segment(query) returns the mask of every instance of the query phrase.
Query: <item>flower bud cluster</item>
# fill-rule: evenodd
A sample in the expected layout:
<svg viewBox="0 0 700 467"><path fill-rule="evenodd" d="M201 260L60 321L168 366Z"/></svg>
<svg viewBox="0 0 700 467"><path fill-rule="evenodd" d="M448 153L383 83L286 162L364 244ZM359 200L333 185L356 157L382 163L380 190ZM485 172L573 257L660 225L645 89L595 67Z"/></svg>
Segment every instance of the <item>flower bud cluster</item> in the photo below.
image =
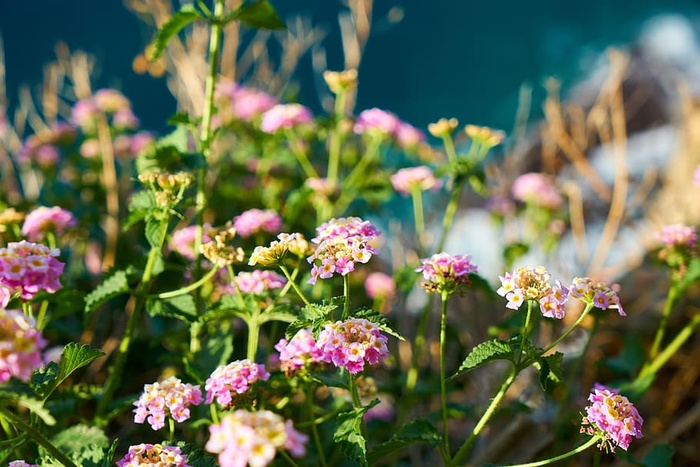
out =
<svg viewBox="0 0 700 467"><path fill-rule="evenodd" d="M674 224L672 225L667 225L663 227L659 235L661 241L665 246L672 247L692 247L696 245L698 240L697 232L695 227L679 224Z"/></svg>
<svg viewBox="0 0 700 467"><path fill-rule="evenodd" d="M72 108L71 118L72 122L78 126L86 133L95 133L99 119L103 115L106 117L111 117L111 123L117 130L132 130L138 127L139 121L132 111L130 102L123 94L116 90L112 89L101 89L89 98L78 101Z"/></svg>
<svg viewBox="0 0 700 467"><path fill-rule="evenodd" d="M171 416L176 422L182 422L190 418L190 405L200 405L203 401L200 386L187 383L183 383L177 377L171 377L163 381L145 385L143 395L134 403L135 423L143 423L147 420L154 431L163 428L166 417Z"/></svg>
<svg viewBox="0 0 700 467"><path fill-rule="evenodd" d="M64 264L55 258L61 253L58 249L50 249L44 245L29 242L23 241L9 243L6 248L0 248L0 284L10 289L18 290L21 298L27 300L31 299L41 290L51 293L57 292L62 286L58 279L63 272ZM1 305L6 306L8 302L4 301Z"/></svg>
<svg viewBox="0 0 700 467"><path fill-rule="evenodd" d="M209 234L213 236L213 240L201 245L201 251L204 256L215 265L221 267L235 263L244 262L245 254L241 247L235 247L228 244L236 237L236 229L228 223L224 228L218 231L213 231Z"/></svg>
<svg viewBox="0 0 700 467"><path fill-rule="evenodd" d="M144 443L130 446L126 455L120 460L116 462L117 467L191 467L186 462L186 457L182 452L180 448L175 446L164 446L160 444L150 444Z"/></svg>
<svg viewBox="0 0 700 467"><path fill-rule="evenodd" d="M157 204L162 207L169 207L178 202L182 196L185 189L194 182L194 176L188 172L169 173L156 170L138 175L138 179L153 191Z"/></svg>
<svg viewBox="0 0 700 467"><path fill-rule="evenodd" d="M586 414L582 421L581 432L594 436L602 436L603 440L597 447L613 452L617 446L627 451L632 438L643 438L642 430L643 420L636 408L626 397L619 394L616 390L610 389L597 383L588 398L590 405L585 408Z"/></svg>
<svg viewBox="0 0 700 467"><path fill-rule="evenodd" d="M48 345L41 332L36 327L36 322L19 311L11 310L0 310L0 383L5 383L13 377L25 382L29 381L33 371L43 366L42 350Z"/></svg>
<svg viewBox="0 0 700 467"><path fill-rule="evenodd" d="M323 73L323 77L330 90L335 94L340 94L349 90L351 90L357 87L358 73L356 69L351 69L349 70L345 70L341 72L337 72L328 70Z"/></svg>
<svg viewBox="0 0 700 467"><path fill-rule="evenodd" d="M337 367L345 367L350 374L356 374L362 371L366 363L372 365L380 363L388 356L387 338L379 329L377 325L365 319L352 318L345 321L338 321L334 323L325 325L318 338L316 345L322 352L322 358L324 362L331 363Z"/></svg>
<svg viewBox="0 0 700 467"><path fill-rule="evenodd" d="M206 396L206 403L211 404L214 399L223 407L228 407L232 405L234 395L240 395L248 391L253 384L259 380L266 381L271 376L265 369L264 365L255 363L248 359L234 361L228 364L217 367L207 380L205 384Z"/></svg>
<svg viewBox="0 0 700 467"><path fill-rule="evenodd" d="M470 285L469 274L477 272L477 266L471 263L470 257L466 255L452 255L444 253L433 254L430 258L421 260L422 266L416 269L416 272L422 272L423 276L426 281L421 284L428 292L446 293L450 294L454 293L461 288Z"/></svg>
<svg viewBox="0 0 700 467"><path fill-rule="evenodd" d="M450 136L453 131L457 128L458 124L458 120L454 118L449 119L441 118L438 122L429 124L428 127L428 131L432 136L440 138Z"/></svg>
<svg viewBox="0 0 700 467"><path fill-rule="evenodd" d="M197 226L189 226L179 229L172 233L169 245L171 249L187 259L192 261L196 258L195 247L195 238L197 230ZM202 243L206 243L212 241L212 240L209 234L213 232L212 226L206 223L203 227L202 238Z"/></svg>
<svg viewBox="0 0 700 467"><path fill-rule="evenodd" d="M258 264L262 266L272 266L279 265L288 252L299 257L307 255L310 251L310 246L302 234L298 233L281 233L277 236L278 240L272 242L269 247L257 246L249 258L249 265L252 266Z"/></svg>
<svg viewBox="0 0 700 467"><path fill-rule="evenodd" d="M493 129L488 127L484 127L473 125L466 125L464 131L471 140L485 147L489 148L497 146L504 140L506 134L502 131Z"/></svg>

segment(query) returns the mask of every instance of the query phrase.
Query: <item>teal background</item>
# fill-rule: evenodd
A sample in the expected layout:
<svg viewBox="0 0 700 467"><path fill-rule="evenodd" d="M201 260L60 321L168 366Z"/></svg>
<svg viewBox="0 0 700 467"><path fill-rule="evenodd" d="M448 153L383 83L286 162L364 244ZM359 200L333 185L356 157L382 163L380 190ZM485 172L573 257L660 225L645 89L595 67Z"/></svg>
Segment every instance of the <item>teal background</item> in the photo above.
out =
<svg viewBox="0 0 700 467"><path fill-rule="evenodd" d="M375 25L361 66L358 110L376 106L394 111L403 119L423 128L440 117L457 117L462 122L511 129L520 86L524 81L533 85L536 111L543 95L542 84L546 77L553 75L571 83L608 45L624 45L633 41L648 18L661 13L680 13L697 24L700 13L700 2L688 0L591 0L583 2L570 2L559 0L497 0L476 2L467 0L398 1L375 0ZM133 102L135 110L146 129L165 130L164 122L175 110L175 104L163 80L134 74L131 68L132 59L152 37L152 32L117 0L14 1L0 0L0 33L3 37L7 70L8 95L12 106L19 84L40 84L42 65L52 59L54 45L61 39L73 49L82 49L96 56L98 65L96 87L112 86L122 90ZM328 50L330 69L340 69L342 64L337 18L341 2L332 0L271 0L282 14L304 13L326 29L328 36L324 44ZM310 75L311 64L308 58L302 63L299 78L303 103L319 109ZM403 8L404 18L399 24L391 24L383 20L390 7Z"/></svg>

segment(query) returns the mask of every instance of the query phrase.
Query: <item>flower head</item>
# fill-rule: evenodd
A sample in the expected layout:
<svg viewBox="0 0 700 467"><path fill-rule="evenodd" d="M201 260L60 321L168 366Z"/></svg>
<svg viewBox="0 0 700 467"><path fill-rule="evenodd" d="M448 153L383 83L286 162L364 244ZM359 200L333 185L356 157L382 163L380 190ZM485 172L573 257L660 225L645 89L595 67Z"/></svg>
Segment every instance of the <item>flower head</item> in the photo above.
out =
<svg viewBox="0 0 700 467"><path fill-rule="evenodd" d="M190 467L186 462L186 457L182 452L180 448L175 446L166 446L158 444L144 444L134 445L130 446L126 455L120 460L115 463L119 467Z"/></svg>
<svg viewBox="0 0 700 467"><path fill-rule="evenodd" d="M421 285L429 292L435 292L452 294L461 288L470 285L469 274L477 272L477 266L471 263L470 257L466 255L451 255L445 252L432 255L430 258L420 260L422 264L415 272L422 272L425 281Z"/></svg>
<svg viewBox="0 0 700 467"><path fill-rule="evenodd" d="M285 421L281 416L267 410L252 412L237 410L222 417L221 424L210 425L210 437L205 446L206 451L218 454L218 461L221 467L244 467L248 464L252 467L262 467L268 465L272 461L279 450L289 451L293 457L302 457L305 453L305 445L307 437L295 429L291 421Z"/></svg>
<svg viewBox="0 0 700 467"><path fill-rule="evenodd" d="M481 144L486 147L490 148L499 145L505 137L505 133L499 130L495 130L488 127L483 127L472 125L465 125L465 132L469 138L476 142Z"/></svg>
<svg viewBox="0 0 700 467"><path fill-rule="evenodd" d="M16 461L11 461L8 465L8 467L38 467L38 466L34 464L30 464L23 460L14 460Z"/></svg>
<svg viewBox="0 0 700 467"><path fill-rule="evenodd" d="M674 246L679 247L691 247L697 244L698 238L696 227L679 224L674 224L672 225L667 225L663 227L659 235L661 241L665 246L672 247Z"/></svg>
<svg viewBox="0 0 700 467"><path fill-rule="evenodd" d="M428 125L428 129L431 135L442 138L449 136L454 130L458 125L458 120L454 118L449 119L441 118L438 122L432 123Z"/></svg>
<svg viewBox="0 0 700 467"><path fill-rule="evenodd" d="M586 303L593 304L594 307L604 310L609 308L616 309L621 316L626 316L617 293L613 288L602 282L594 282L590 277L575 277L569 289L569 295Z"/></svg>
<svg viewBox="0 0 700 467"><path fill-rule="evenodd" d="M239 120L249 122L271 108L278 103L276 99L265 92L249 87L241 86L235 83L229 82L219 82L216 87L215 96L218 106L218 117L222 123L228 123L235 120Z"/></svg>
<svg viewBox="0 0 700 467"><path fill-rule="evenodd" d="M20 297L26 300L33 298L41 289L53 294L62 287L58 277L63 273L64 264L56 259L60 252L57 248L52 250L44 245L23 241L9 243L6 248L0 248L0 284L11 289L19 289Z"/></svg>
<svg viewBox="0 0 700 467"><path fill-rule="evenodd" d="M569 289L564 286L557 280L553 287L549 282L551 275L543 266L535 267L521 267L512 272L499 277L502 286L496 292L508 300L506 307L517 311L523 303L528 300L538 301L543 316L560 319L564 318L565 312L564 305L569 297Z"/></svg>
<svg viewBox="0 0 700 467"><path fill-rule="evenodd" d="M243 293L263 294L270 290L277 289L284 287L287 281L284 277L272 271L264 270L255 270L251 272L240 272L236 275L235 280L238 289Z"/></svg>
<svg viewBox="0 0 700 467"><path fill-rule="evenodd" d="M394 136L400 121L393 113L376 108L361 111L356 120L353 129L356 134L362 134L370 132L376 132L385 136Z"/></svg>
<svg viewBox="0 0 700 467"><path fill-rule="evenodd" d="M273 210L250 209L237 216L233 220L233 226L242 238L248 238L258 233L262 232L273 233L278 233L282 227L282 220L278 213Z"/></svg>
<svg viewBox="0 0 700 467"><path fill-rule="evenodd" d="M512 188L513 197L518 201L530 203L550 209L555 210L561 207L563 203L562 197L551 179L546 175L539 173L527 173L518 177L514 182Z"/></svg>
<svg viewBox="0 0 700 467"><path fill-rule="evenodd" d="M176 422L182 422L190 418L190 405L200 405L203 401L200 386L187 383L183 383L177 377L171 377L163 381L145 385L143 395L134 403L135 423L143 423L147 420L154 431L163 428L166 417L171 416Z"/></svg>
<svg viewBox="0 0 700 467"><path fill-rule="evenodd" d="M255 363L248 359L234 361L226 365L222 365L215 369L205 383L206 397L206 403L211 404L214 399L221 405L228 408L233 402L234 395L241 395L248 391L253 384L260 380L265 381L271 376L265 369L264 365Z"/></svg>
<svg viewBox="0 0 700 467"><path fill-rule="evenodd" d="M388 356L387 338L379 329L377 325L365 319L353 318L343 321L338 321L332 324L327 324L320 333L316 345L322 352L323 361L331 363L337 367L344 367L352 374L356 374L362 371L366 363L372 365L380 363Z"/></svg>
<svg viewBox="0 0 700 467"><path fill-rule="evenodd" d="M432 190L437 190L442 186L442 182L434 176L432 171L426 166L419 166L415 167L405 168L399 170L394 174L390 178L392 185L397 192L405 195L411 195L414 189L421 191Z"/></svg>
<svg viewBox="0 0 700 467"><path fill-rule="evenodd" d="M635 407L626 397L621 395L615 390L596 384L588 398L590 404L585 408L586 413L582 421L581 431L593 436L603 436L602 440L598 447L607 451L614 451L616 446L620 446L623 450L627 450L632 438L643 438L642 431L643 420Z"/></svg>
<svg viewBox="0 0 700 467"><path fill-rule="evenodd" d="M425 142L425 135L422 131L407 123L400 120L394 133L397 145L404 150L409 150L418 147L420 144Z"/></svg>
<svg viewBox="0 0 700 467"><path fill-rule="evenodd" d="M19 311L11 310L0 310L0 383L5 383L13 377L25 382L29 381L33 371L43 365L42 350L46 347L47 343L44 339L41 332L36 328L36 322Z"/></svg>
<svg viewBox="0 0 700 467"><path fill-rule="evenodd" d="M309 250L309 245L303 235L298 233L286 234L288 233L282 233L277 236L278 240L272 242L269 247L257 246L249 258L249 265L252 266L257 264L265 266L279 265L288 252L300 257L305 256Z"/></svg>
<svg viewBox="0 0 700 467"><path fill-rule="evenodd" d="M275 349L280 353L280 366L282 371L288 376L292 376L302 369L315 364L323 362L323 351L317 347L313 334L309 329L300 329L289 342L283 338L275 345Z"/></svg>
<svg viewBox="0 0 700 467"><path fill-rule="evenodd" d="M195 247L195 239L197 230L197 226L188 226L174 231L173 231L169 244L170 249L176 252L188 260L192 261L196 258ZM208 233L212 231L212 227L206 223L203 228L202 239L202 243L208 243L212 240Z"/></svg>
<svg viewBox="0 0 700 467"><path fill-rule="evenodd" d="M22 234L26 236L30 241L35 242L42 239L47 232L52 232L58 235L62 235L65 230L76 225L76 220L70 211L57 207L50 208L41 206L37 208L26 216L22 229Z"/></svg>
<svg viewBox="0 0 700 467"><path fill-rule="evenodd" d="M382 272L373 272L368 275L364 284L367 295L370 299L387 300L391 300L395 296L396 290L396 284L393 278L389 275Z"/></svg>
<svg viewBox="0 0 700 467"><path fill-rule="evenodd" d="M313 118L311 111L307 108L299 104L278 104L266 111L262 116L260 128L264 133L274 133L281 129L291 129L301 125L307 125L311 123Z"/></svg>
<svg viewBox="0 0 700 467"><path fill-rule="evenodd" d="M319 277L323 279L329 278L336 274L344 276L353 271L356 262L367 263L373 255L379 252L370 244L377 239L380 233L370 222L356 217L332 219L317 228L318 235L311 240L318 245L315 252L306 259L312 266L310 284L315 284Z"/></svg>

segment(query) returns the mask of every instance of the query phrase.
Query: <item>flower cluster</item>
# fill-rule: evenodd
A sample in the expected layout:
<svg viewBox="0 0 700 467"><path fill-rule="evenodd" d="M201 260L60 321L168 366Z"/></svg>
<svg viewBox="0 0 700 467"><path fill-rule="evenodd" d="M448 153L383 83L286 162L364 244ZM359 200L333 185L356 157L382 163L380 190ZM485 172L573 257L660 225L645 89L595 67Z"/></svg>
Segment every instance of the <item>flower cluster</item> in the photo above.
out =
<svg viewBox="0 0 700 467"><path fill-rule="evenodd" d="M55 258L60 254L58 249L50 249L44 245L29 242L23 241L9 243L6 248L0 248L0 284L11 289L18 289L22 298L28 300L34 297L36 293L42 290L53 293L62 287L58 277L63 273L64 264Z"/></svg>
<svg viewBox="0 0 700 467"><path fill-rule="evenodd" d="M38 466L34 464L30 464L23 460L14 460L16 461L11 461L8 465L8 467L38 467Z"/></svg>
<svg viewBox="0 0 700 467"><path fill-rule="evenodd" d="M424 134L419 130L409 124L402 121L393 113L376 108L363 110L357 117L352 130L357 134L377 134L386 137L392 138L401 148L408 149L413 148L425 140Z"/></svg>
<svg viewBox="0 0 700 467"><path fill-rule="evenodd" d="M466 125L464 130L468 137L473 141L489 148L499 145L505 139L505 134L503 131L497 130L487 127L482 127L474 125Z"/></svg>
<svg viewBox="0 0 700 467"><path fill-rule="evenodd" d="M242 238L248 238L255 234L262 232L273 233L278 233L282 226L282 220L278 213L273 210L250 209L237 216L233 220L233 226Z"/></svg>
<svg viewBox="0 0 700 467"><path fill-rule="evenodd" d="M34 320L18 311L10 310L0 310L0 383L6 383L12 377L27 382L30 378L34 370L42 366L43 362L41 351L46 347L47 343L38 329Z"/></svg>
<svg viewBox="0 0 700 467"><path fill-rule="evenodd" d="M225 415L219 424L210 425L210 437L205 447L207 451L218 454L218 462L221 467L244 467L248 465L255 467L262 467L269 464L274 458L278 450L287 450L295 457L301 457L305 455L305 445L307 437L295 429L291 421L285 421L281 416L266 410L255 412L250 412L243 410L237 410Z"/></svg>
<svg viewBox="0 0 700 467"><path fill-rule="evenodd" d="M130 446L126 455L120 460L116 462L117 467L190 467L186 462L186 457L182 452L180 448L175 446L165 446L158 444L148 444L144 443L142 444Z"/></svg>
<svg viewBox="0 0 700 467"><path fill-rule="evenodd" d="M192 262L196 258L195 245L197 226L188 226L183 228L179 229L172 233L169 245L171 249ZM207 243L213 240L209 235L213 228L208 224L205 224L203 228L202 239L202 243Z"/></svg>
<svg viewBox="0 0 700 467"><path fill-rule="evenodd" d="M626 451L633 437L638 439L643 437L642 430L643 420L636 408L626 397L619 394L616 390L610 389L602 385L596 384L588 398L590 405L585 408L586 414L582 421L581 431L593 436L602 436L603 440L597 447L614 452L616 445Z"/></svg>
<svg viewBox="0 0 700 467"><path fill-rule="evenodd" d="M135 423L143 423L147 420L154 431L163 428L167 416L171 416L176 422L182 422L190 418L190 405L198 405L202 403L202 395L199 386L181 382L177 377L170 377L163 381L145 385L143 395L134 403Z"/></svg>
<svg viewBox="0 0 700 467"><path fill-rule="evenodd" d="M390 178L392 185L397 192L404 195L409 195L416 189L420 191L433 190L437 190L442 186L442 182L435 178L432 171L426 166L419 166L415 167L405 168L399 170L394 174Z"/></svg>
<svg viewBox="0 0 700 467"><path fill-rule="evenodd" d="M385 300L389 301L393 299L396 293L396 284L393 278L389 275L382 272L373 272L368 275L364 283L365 291L368 297L375 300Z"/></svg>
<svg viewBox="0 0 700 467"><path fill-rule="evenodd" d="M517 269L512 273L507 273L503 276L499 276L502 285L496 292L508 300L506 307L517 311L526 300L533 300L538 302L543 315L552 318L562 319L566 313L564 307L570 291L557 280L553 287L550 283L551 275L542 265L535 267L522 267Z"/></svg>
<svg viewBox="0 0 700 467"><path fill-rule="evenodd" d="M206 403L210 405L215 398L220 405L227 407L232 403L234 394L242 394L246 392L250 389L251 385L260 380L265 381L271 376L265 369L264 365L255 363L247 359L232 362L226 365L222 365L215 369L205 383L206 397Z"/></svg>
<svg viewBox="0 0 700 467"><path fill-rule="evenodd" d="M307 125L312 122L313 116L310 110L302 105L298 104L278 104L268 110L263 114L260 129L266 133L274 133L281 129L291 129L301 125Z"/></svg>
<svg viewBox="0 0 700 467"><path fill-rule="evenodd" d="M672 225L667 225L663 227L659 235L661 242L666 246L671 247L675 246L680 247L691 247L697 244L698 238L696 227L679 224L674 224Z"/></svg>
<svg viewBox="0 0 700 467"><path fill-rule="evenodd" d="M599 282L595 282L591 279L587 277L575 277L569 289L570 296L588 303L592 303L594 307L604 310L611 308L616 309L621 316L626 316L616 291L605 283Z"/></svg>
<svg viewBox="0 0 700 467"><path fill-rule="evenodd" d="M139 124L138 120L131 110L131 105L129 101L123 94L116 90L112 89L99 89L92 97L78 101L72 108L71 117L72 122L88 133L94 133L96 129L98 120L100 115L111 116L111 123L115 128L120 130L135 129Z"/></svg>
<svg viewBox="0 0 700 467"><path fill-rule="evenodd" d="M555 210L561 207L563 200L559 192L550 178L543 174L539 173L527 173L518 177L514 182L512 188L512 192L514 199L520 201Z"/></svg>
<svg viewBox="0 0 700 467"><path fill-rule="evenodd" d="M253 88L242 86L232 82L221 82L216 85L215 97L219 111L217 115L218 124L225 124L237 120L249 122L271 108L278 103L276 99L268 94Z"/></svg>
<svg viewBox="0 0 700 467"><path fill-rule="evenodd" d="M283 338L275 345L275 349L280 353L280 369L288 376L294 375L303 368L324 361L323 356L323 351L317 346L312 332L308 329L300 329L289 342Z"/></svg>
<svg viewBox="0 0 700 467"><path fill-rule="evenodd" d="M310 248L308 243L302 234L296 233L289 234L287 233L282 233L277 236L278 240L272 242L269 247L257 246L254 250L249 259L249 265L253 266L257 264L264 266L278 265L288 252L301 257L306 255Z"/></svg>
<svg viewBox="0 0 700 467"><path fill-rule="evenodd" d="M40 240L44 237L46 233L51 232L61 236L65 230L76 225L76 220L70 211L57 207L42 207L37 208L26 216L21 232L31 241L35 242Z"/></svg>
<svg viewBox="0 0 700 467"><path fill-rule="evenodd" d="M223 267L235 263L239 263L244 260L245 254L242 248L231 245L230 242L236 237L237 233L236 229L229 223L221 228L217 229L213 229L208 233L213 239L201 245L200 250L204 257L218 267Z"/></svg>
<svg viewBox="0 0 700 467"><path fill-rule="evenodd" d="M371 259L372 255L379 253L371 244L381 233L369 222L356 217L332 219L317 228L318 235L311 240L318 245L316 251L307 258L308 263L313 264L309 284L315 284L318 278L327 279L331 277L336 273L344 276L354 270L355 262L366 263Z"/></svg>
<svg viewBox="0 0 700 467"><path fill-rule="evenodd" d="M378 364L388 356L387 337L382 333L377 325L365 319L353 318L343 321L325 325L318 338L316 345L322 352L322 358L324 362L331 363L337 367L345 367L350 374L357 374L364 369L365 362L371 365Z"/></svg>
<svg viewBox="0 0 700 467"><path fill-rule="evenodd" d="M119 156L124 156L133 157L137 156L142 152L152 147L155 142L155 138L150 132L144 131L140 131L134 134L123 134L116 137L113 142L115 154Z"/></svg>
<svg viewBox="0 0 700 467"><path fill-rule="evenodd" d="M466 255L452 255L444 253L433 254L430 258L421 260L422 264L415 272L422 272L423 276L426 281L421 284L427 291L433 293L435 292L452 294L462 287L470 285L469 274L477 272L477 266L471 263L470 257Z"/></svg>
<svg viewBox="0 0 700 467"><path fill-rule="evenodd" d="M37 165L44 167L54 166L60 161L61 155L59 147L71 145L76 136L76 130L74 126L64 122L59 122L44 131L29 136L23 143L17 154L18 161L25 163L33 160Z"/></svg>
<svg viewBox="0 0 700 467"><path fill-rule="evenodd" d="M264 270L255 270L251 272L241 272L236 275L235 280L236 285L242 293L262 294L270 290L282 288L286 285L287 280L282 276L272 271Z"/></svg>

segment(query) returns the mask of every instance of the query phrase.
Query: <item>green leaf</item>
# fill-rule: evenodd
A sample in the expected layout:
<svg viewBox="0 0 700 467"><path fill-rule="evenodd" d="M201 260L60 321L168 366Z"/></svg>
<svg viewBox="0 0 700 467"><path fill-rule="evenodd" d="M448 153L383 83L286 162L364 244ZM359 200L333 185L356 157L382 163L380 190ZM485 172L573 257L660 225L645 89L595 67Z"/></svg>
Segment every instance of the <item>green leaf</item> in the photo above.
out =
<svg viewBox="0 0 700 467"><path fill-rule="evenodd" d="M351 314L355 318L366 319L371 322L378 325L379 329L385 333L395 337L400 340L405 340L392 326L388 319L380 312L369 308L364 308L357 310Z"/></svg>
<svg viewBox="0 0 700 467"><path fill-rule="evenodd" d="M152 316L159 316L174 317L179 319L183 319L187 321L194 322L197 317L197 311L194 299L190 294L185 294L163 299L152 298L146 301L146 311Z"/></svg>
<svg viewBox="0 0 700 467"><path fill-rule="evenodd" d="M560 352L556 352L552 354L545 357L539 357L547 362L549 368L548 379L555 383L560 383L563 379L563 374L561 366L563 361L564 354Z"/></svg>
<svg viewBox="0 0 700 467"><path fill-rule="evenodd" d="M49 397L52 392L67 378L77 369L87 365L96 359L106 354L100 350L93 349L88 345L83 345L76 343L69 343L64 347L59 364L48 364L45 371L37 371L32 376L32 386L37 394L45 400Z"/></svg>
<svg viewBox="0 0 700 467"><path fill-rule="evenodd" d="M192 126L196 123L187 112L178 112L171 116L167 121L168 125L183 125Z"/></svg>
<svg viewBox="0 0 700 467"><path fill-rule="evenodd" d="M333 438L335 443L338 444L342 453L360 465L364 467L368 466L366 455L366 441L361 432L362 420L368 409L380 402L375 400L367 406L338 414L336 418L336 425Z"/></svg>
<svg viewBox="0 0 700 467"><path fill-rule="evenodd" d="M164 240L163 229L167 223L167 219L161 219L154 217L148 217L146 220L145 230L145 234L146 238L151 246L155 248L161 248Z"/></svg>
<svg viewBox="0 0 700 467"><path fill-rule="evenodd" d="M117 437L112 443L109 449L105 454L99 467L111 467L113 464L113 460L116 449L118 445L119 440Z"/></svg>
<svg viewBox="0 0 700 467"><path fill-rule="evenodd" d="M465 359L456 374L449 379L454 378L495 360L507 360L513 363L515 357L512 349L510 343L499 339L488 340L475 346Z"/></svg>
<svg viewBox="0 0 700 467"><path fill-rule="evenodd" d="M194 467L216 467L219 465L217 461L216 457L189 443L181 442L177 442L176 444L186 456L187 465Z"/></svg>
<svg viewBox="0 0 700 467"><path fill-rule="evenodd" d="M195 378L199 384L203 384L209 375L220 365L226 364L234 351L233 337L229 327L220 326L213 329L209 334L200 352L197 353L194 361L184 358L183 359L188 374Z"/></svg>
<svg viewBox="0 0 700 467"><path fill-rule="evenodd" d="M413 420L399 429L389 440L377 446L368 453L367 460L369 464L373 464L383 457L413 444L422 443L436 447L440 445L442 439L435 426L430 422L423 420Z"/></svg>
<svg viewBox="0 0 700 467"><path fill-rule="evenodd" d="M107 301L121 294L129 292L128 280L126 271L122 270L116 270L108 276L91 292L85 298L85 312L89 313L93 311L98 307Z"/></svg>
<svg viewBox="0 0 700 467"><path fill-rule="evenodd" d="M55 425L56 421L48 410L44 405L43 401L34 398L23 396L21 396L15 399L15 403L26 408L39 417L40 417L45 424L51 426Z"/></svg>
<svg viewBox="0 0 700 467"><path fill-rule="evenodd" d="M677 287L678 287L679 294L683 293L686 289L696 281L700 280L700 258L693 258L689 263L684 275L678 283Z"/></svg>
<svg viewBox="0 0 700 467"><path fill-rule="evenodd" d="M608 358L605 362L610 368L623 373L629 376L633 376L637 374L639 369L644 363L644 358L645 352L641 340L633 334L624 334L623 341L622 350L618 356L613 358Z"/></svg>
<svg viewBox="0 0 700 467"><path fill-rule="evenodd" d="M292 323L297 319L297 315L294 311L293 307L288 304L282 304L274 307L271 310L263 312L258 318L258 322L261 324L271 321L280 321L288 323Z"/></svg>
<svg viewBox="0 0 700 467"><path fill-rule="evenodd" d="M542 357L538 357L533 364L538 370L539 374L539 382L541 387L543 391L546 391L550 375L550 367L548 361Z"/></svg>
<svg viewBox="0 0 700 467"><path fill-rule="evenodd" d="M160 28L153 43L154 48L149 60L155 60L160 57L171 39L175 36L186 26L198 19L206 19L195 8L193 4L185 4Z"/></svg>
<svg viewBox="0 0 700 467"><path fill-rule="evenodd" d="M268 0L255 0L242 5L231 14L226 20L236 19L239 20L247 26L252 28L263 29L285 29L285 26Z"/></svg>
<svg viewBox="0 0 700 467"><path fill-rule="evenodd" d="M665 443L663 444L655 444L652 449L641 461L641 465L648 467L672 467L672 459L675 452L673 447Z"/></svg>

